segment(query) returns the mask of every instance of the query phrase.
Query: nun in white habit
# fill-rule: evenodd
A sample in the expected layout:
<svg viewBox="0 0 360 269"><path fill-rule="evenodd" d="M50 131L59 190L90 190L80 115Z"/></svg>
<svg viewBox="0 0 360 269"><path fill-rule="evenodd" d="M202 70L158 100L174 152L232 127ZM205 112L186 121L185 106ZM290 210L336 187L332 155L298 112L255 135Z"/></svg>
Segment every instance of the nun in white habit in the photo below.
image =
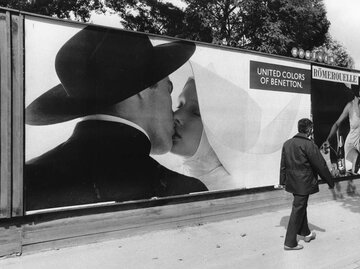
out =
<svg viewBox="0 0 360 269"><path fill-rule="evenodd" d="M290 136L292 127L283 123L295 121L298 112L300 100L288 95L287 104L283 107L277 107L278 113L265 127L261 127L261 121L265 111L259 105L250 95L247 91L225 79L209 69L192 62L191 66L193 75L188 78L181 92L178 96L177 105L174 113L175 127L175 133L173 139L172 153L182 157L182 168L179 172L198 178L211 190L237 189L269 185L266 176L270 170L278 168L276 155L280 150L282 143Z"/></svg>
<svg viewBox="0 0 360 269"><path fill-rule="evenodd" d="M202 121L196 89L195 81L193 77L189 77L183 89L178 98L178 103L176 111L174 112L175 128L175 133L173 137L173 145L171 152L178 155L183 156L183 164L182 162L183 173L195 177L199 179L207 186L209 190L214 190L231 189L236 187L230 175L223 166L211 146L207 138Z"/></svg>

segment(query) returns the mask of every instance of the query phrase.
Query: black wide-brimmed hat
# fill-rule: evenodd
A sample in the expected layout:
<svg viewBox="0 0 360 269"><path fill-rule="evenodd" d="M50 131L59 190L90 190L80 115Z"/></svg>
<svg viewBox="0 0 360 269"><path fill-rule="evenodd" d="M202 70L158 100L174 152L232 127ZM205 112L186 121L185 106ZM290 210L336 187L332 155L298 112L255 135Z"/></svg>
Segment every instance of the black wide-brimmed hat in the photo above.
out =
<svg viewBox="0 0 360 269"><path fill-rule="evenodd" d="M144 34L94 26L87 26L65 43L57 53L55 61L55 69L61 83L47 91L31 103L26 109L25 123L32 125L46 125L58 123L74 119L79 117L96 113L105 107L119 102L153 85L176 70L186 62L195 51L195 43L187 41L179 41L153 46L148 37Z"/></svg>

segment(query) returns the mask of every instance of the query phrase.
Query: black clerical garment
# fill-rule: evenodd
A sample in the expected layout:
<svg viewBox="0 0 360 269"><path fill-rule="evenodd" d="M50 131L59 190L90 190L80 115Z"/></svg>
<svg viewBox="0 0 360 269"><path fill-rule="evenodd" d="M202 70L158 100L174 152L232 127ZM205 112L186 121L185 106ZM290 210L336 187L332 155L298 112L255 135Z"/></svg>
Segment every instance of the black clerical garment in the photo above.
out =
<svg viewBox="0 0 360 269"><path fill-rule="evenodd" d="M26 163L25 168L25 195L26 209L30 210L109 201L126 201L185 194L196 192L207 191L206 187L200 180L179 174L164 167L149 156L151 145L145 134L133 127L117 122L94 120L87 120L77 124L71 137L65 142L46 153Z"/></svg>

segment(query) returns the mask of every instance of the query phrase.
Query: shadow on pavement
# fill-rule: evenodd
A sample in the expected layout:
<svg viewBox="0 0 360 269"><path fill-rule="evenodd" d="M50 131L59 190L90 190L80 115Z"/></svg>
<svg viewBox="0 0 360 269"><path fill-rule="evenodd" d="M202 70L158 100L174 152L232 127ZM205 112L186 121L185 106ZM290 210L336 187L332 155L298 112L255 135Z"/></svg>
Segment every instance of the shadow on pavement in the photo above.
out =
<svg viewBox="0 0 360 269"><path fill-rule="evenodd" d="M280 221L280 224L277 226L274 227L284 227L282 228L287 229L287 227L289 220L290 216L283 216ZM311 231L312 230L321 232L325 232L326 230L309 222L308 224Z"/></svg>
<svg viewBox="0 0 360 269"><path fill-rule="evenodd" d="M339 202L341 202L343 207L355 213L360 213L360 194L352 180L349 180L344 188L338 183L335 184L335 186L334 190L332 190L333 199Z"/></svg>

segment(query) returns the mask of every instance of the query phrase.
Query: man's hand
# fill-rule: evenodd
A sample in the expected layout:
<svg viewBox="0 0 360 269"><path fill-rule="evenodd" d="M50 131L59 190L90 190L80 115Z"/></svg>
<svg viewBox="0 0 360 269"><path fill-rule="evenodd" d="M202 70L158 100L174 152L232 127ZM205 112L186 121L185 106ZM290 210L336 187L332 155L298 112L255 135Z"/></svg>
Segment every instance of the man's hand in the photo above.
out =
<svg viewBox="0 0 360 269"><path fill-rule="evenodd" d="M285 187L285 185L283 185L277 184L279 185L274 185L274 189L284 189Z"/></svg>

